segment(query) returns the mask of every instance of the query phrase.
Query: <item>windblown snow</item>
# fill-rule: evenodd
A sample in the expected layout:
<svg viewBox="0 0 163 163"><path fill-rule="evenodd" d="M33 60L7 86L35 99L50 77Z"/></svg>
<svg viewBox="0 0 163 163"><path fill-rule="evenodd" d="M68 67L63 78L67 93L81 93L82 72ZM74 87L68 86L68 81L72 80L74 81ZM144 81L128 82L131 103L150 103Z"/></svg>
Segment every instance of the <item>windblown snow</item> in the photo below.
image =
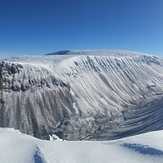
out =
<svg viewBox="0 0 163 163"><path fill-rule="evenodd" d="M163 131L157 131L126 138L121 139L112 141L49 141L37 139L33 137L28 135L22 134L18 131L14 130L15 129L0 128L0 162L5 163L66 163L125 163L159 163L163 162Z"/></svg>
<svg viewBox="0 0 163 163"><path fill-rule="evenodd" d="M163 113L163 59L159 58L155 56L141 53L126 51L60 51L60 52L49 54L45 56L26 56L9 58L0 63L0 127L10 127L21 130L21 132L29 134L39 138L43 138L50 134L55 134L62 139L71 140L106 140L115 139L161 129L163 129L163 121L162 117ZM127 151L135 145L125 145L120 147ZM105 145L100 143L101 147L105 149Z"/></svg>

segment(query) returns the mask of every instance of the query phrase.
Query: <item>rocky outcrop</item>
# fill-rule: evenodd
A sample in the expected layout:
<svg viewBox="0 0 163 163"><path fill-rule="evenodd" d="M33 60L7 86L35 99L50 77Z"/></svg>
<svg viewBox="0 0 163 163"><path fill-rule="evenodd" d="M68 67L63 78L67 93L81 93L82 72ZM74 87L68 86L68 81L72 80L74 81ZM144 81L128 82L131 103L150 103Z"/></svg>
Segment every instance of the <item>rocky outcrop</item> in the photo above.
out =
<svg viewBox="0 0 163 163"><path fill-rule="evenodd" d="M52 75L48 75L49 72L44 69L40 70L35 67L32 70L30 66L24 66L20 64L4 62L0 62L0 66L0 109L1 117L0 126L13 127L19 129L23 132L33 135L40 138L46 133L53 131L55 125L59 119L64 119L64 117L71 117L69 116L75 112L72 105L74 100L70 92L70 86L60 79L58 79Z"/></svg>

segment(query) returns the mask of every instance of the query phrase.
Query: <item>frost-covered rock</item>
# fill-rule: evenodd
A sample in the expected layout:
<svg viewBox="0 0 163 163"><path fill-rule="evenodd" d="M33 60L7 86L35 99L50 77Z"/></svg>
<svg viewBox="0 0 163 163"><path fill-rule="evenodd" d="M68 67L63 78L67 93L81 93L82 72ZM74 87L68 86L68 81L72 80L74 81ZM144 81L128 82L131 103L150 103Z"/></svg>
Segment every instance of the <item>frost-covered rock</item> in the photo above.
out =
<svg viewBox="0 0 163 163"><path fill-rule="evenodd" d="M162 108L163 104L162 100L163 96L163 59L150 55L135 52L125 51L64 51L45 56L38 56L14 57L0 63L0 126L11 127L18 129L22 132L32 135L39 138L43 138L49 134L55 134L60 138L68 140L105 140L119 138L149 131L158 130L163 128L163 122L162 118L163 113Z"/></svg>

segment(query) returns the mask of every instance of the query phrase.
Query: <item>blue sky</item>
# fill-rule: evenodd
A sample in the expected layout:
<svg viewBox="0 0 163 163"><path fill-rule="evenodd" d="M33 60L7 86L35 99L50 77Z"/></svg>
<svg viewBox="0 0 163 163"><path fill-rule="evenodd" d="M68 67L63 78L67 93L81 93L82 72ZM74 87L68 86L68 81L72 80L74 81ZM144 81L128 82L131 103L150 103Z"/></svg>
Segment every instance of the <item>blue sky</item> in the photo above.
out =
<svg viewBox="0 0 163 163"><path fill-rule="evenodd" d="M104 49L102 50L110 49L133 50L157 55L163 57L163 0L79 0L4 0L0 0L0 58L17 55L40 55L66 49L71 50Z"/></svg>

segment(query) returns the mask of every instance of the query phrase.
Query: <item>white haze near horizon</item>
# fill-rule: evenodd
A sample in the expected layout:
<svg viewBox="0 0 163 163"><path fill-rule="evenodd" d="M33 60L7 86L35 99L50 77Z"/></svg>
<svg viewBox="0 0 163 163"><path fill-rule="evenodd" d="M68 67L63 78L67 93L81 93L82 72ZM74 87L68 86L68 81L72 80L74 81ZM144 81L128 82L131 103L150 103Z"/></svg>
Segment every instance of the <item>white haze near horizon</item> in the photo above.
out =
<svg viewBox="0 0 163 163"><path fill-rule="evenodd" d="M15 56L19 56L21 54L6 54L2 52L0 52L0 60L1 60Z"/></svg>
<svg viewBox="0 0 163 163"><path fill-rule="evenodd" d="M0 52L0 60L8 59L9 58L13 57L26 56L32 56L32 55L28 54L18 53L6 53ZM34 55L33 56L37 56L38 55ZM40 54L40 56L41 56L41 55Z"/></svg>
<svg viewBox="0 0 163 163"><path fill-rule="evenodd" d="M10 53L0 52L0 60L9 59L7 58L16 57L31 56L43 56L47 54L51 54L47 52L43 53L32 54L18 53ZM97 52L104 51L123 51L121 52L125 51L128 52L126 51L131 52L136 52L136 51L132 50L134 51L126 50L118 50L115 49L111 50L74 50L76 51L82 51L80 52L85 51L91 51L89 52L94 51L99 51ZM138 53L148 54L153 55L158 57L163 58L163 55L160 55L156 53L146 53L137 51L137 54ZM73 50L69 50L72 51L73 51Z"/></svg>

